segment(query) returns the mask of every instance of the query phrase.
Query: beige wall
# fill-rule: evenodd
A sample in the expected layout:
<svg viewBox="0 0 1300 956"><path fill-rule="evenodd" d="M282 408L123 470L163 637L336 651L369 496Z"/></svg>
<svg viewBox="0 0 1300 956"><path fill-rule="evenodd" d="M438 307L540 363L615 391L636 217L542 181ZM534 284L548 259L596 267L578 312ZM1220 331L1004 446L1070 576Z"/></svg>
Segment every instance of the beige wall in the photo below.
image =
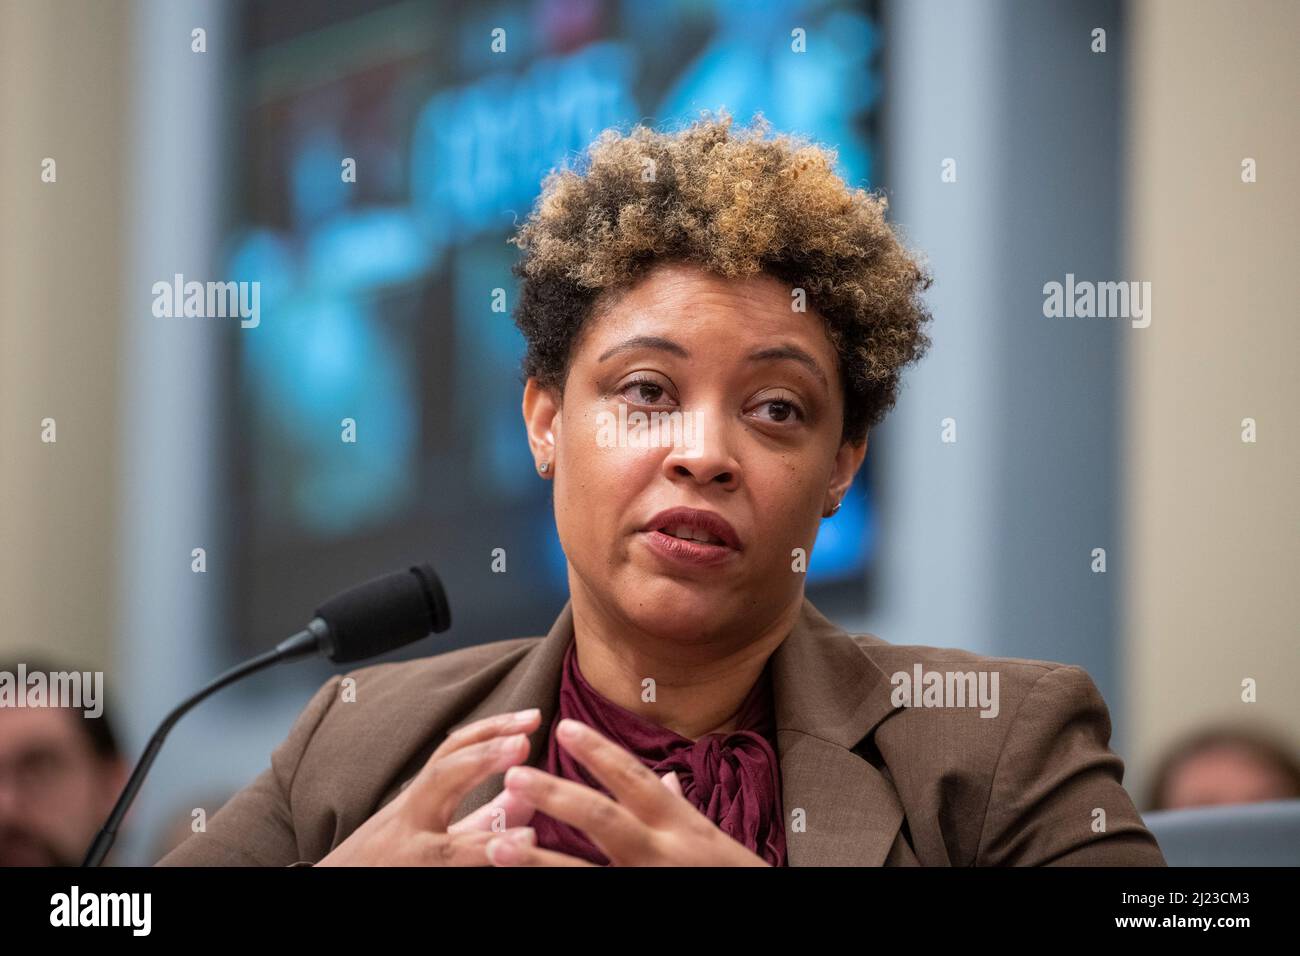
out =
<svg viewBox="0 0 1300 956"><path fill-rule="evenodd" d="M1300 466L1295 417L1300 408L1300 310L1297 306L1297 251L1300 247L1300 199L1296 163L1300 150L1300 73L1296 66L1300 5L1288 0L1226 4L1204 0L1159 0L1132 4L1130 22L1129 278L1152 281L1152 326L1128 332L1129 399L1125 520L1132 552L1127 564L1126 657L1134 786L1145 783L1148 766L1173 737L1207 720L1258 718L1286 732L1300 748L1300 580L1300 523L1296 495ZM1258 420L1258 443L1242 443L1240 422L1248 416ZM1241 183L1242 158L1258 161L1258 183ZM1257 680L1259 703L1241 703L1241 681Z"/></svg>
<svg viewBox="0 0 1300 956"><path fill-rule="evenodd" d="M116 404L120 285L125 247L120 196L127 80L125 3L0 1L0 327L0 654L45 647L77 666L101 669L108 665L113 621ZM42 184L40 163L47 156L57 160L57 184ZM40 421L47 416L57 421L57 444L40 441Z"/></svg>

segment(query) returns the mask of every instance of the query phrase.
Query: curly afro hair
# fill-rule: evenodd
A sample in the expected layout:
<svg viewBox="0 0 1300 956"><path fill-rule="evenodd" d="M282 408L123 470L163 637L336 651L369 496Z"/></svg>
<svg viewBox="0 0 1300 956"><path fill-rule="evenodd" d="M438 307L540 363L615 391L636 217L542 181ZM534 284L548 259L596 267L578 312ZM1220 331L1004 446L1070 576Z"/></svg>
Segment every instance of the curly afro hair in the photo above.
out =
<svg viewBox="0 0 1300 956"><path fill-rule="evenodd" d="M608 128L591 144L580 168L555 170L546 176L538 203L510 241L525 253L512 269L523 285L514 317L527 342L523 374L562 394L573 346L587 319L661 261L693 263L724 277L745 277L762 271L805 293L807 302L823 319L838 356L845 395L844 439L858 445L896 402L902 367L920 358L931 344L922 327L932 318L921 297L932 281L929 272L903 246L885 219L887 199L849 186L834 172L837 151L785 133L769 138L770 124L758 113L750 127L734 129L726 111L715 117L706 110L700 119L676 132L661 132L639 125L626 134Z"/></svg>

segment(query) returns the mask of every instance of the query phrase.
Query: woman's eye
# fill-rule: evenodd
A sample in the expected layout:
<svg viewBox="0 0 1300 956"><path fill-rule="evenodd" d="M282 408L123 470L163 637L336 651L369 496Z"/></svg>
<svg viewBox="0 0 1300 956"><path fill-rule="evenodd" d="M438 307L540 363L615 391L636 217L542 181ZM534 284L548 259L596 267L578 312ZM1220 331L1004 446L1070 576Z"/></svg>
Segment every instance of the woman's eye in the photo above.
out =
<svg viewBox="0 0 1300 956"><path fill-rule="evenodd" d="M769 421L783 423L789 421L799 421L803 419L802 411L792 402L778 399L766 401L757 406L757 409L767 408L769 413L765 416Z"/></svg>
<svg viewBox="0 0 1300 956"><path fill-rule="evenodd" d="M651 405L659 403L665 394L665 389L660 385L654 382L645 380L631 382L623 388L621 394L630 401L639 404Z"/></svg>

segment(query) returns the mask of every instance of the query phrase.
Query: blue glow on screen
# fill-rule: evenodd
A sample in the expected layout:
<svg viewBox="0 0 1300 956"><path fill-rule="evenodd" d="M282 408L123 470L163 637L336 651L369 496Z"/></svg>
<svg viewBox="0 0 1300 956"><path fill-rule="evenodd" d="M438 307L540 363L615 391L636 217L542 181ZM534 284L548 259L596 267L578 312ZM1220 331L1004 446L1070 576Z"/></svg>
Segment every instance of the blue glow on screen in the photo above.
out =
<svg viewBox="0 0 1300 956"><path fill-rule="evenodd" d="M410 74L380 97L370 88L357 102L393 111L395 120L361 128L398 131L382 141L356 142L357 106L345 95L352 80L340 79L333 95L278 102L277 149L267 155L287 185L287 224L276 230L255 222L234 236L230 261L233 278L262 282L262 323L241 336L244 397L252 414L254 508L260 521L295 539L340 539L407 521L419 506L430 466L438 468L440 498L458 519L507 503L534 514L549 581L564 588L564 557L555 534L549 497L534 475L519 410L518 365L524 345L508 314L490 310L492 289L505 287L511 311L517 286L508 269L518 251L504 240L531 206L547 171L574 162L602 129L644 122L673 126L697 117L700 108L727 108L740 123L761 111L777 130L794 130L837 148L840 172L854 184L870 183L874 158L861 121L880 95L873 57L880 43L875 24L845 1L713 3L499 4L460 16L450 48L458 75L431 86L424 74ZM873 554L876 530L870 498L858 482L835 518L824 522L808 567L810 583L860 576ZM358 161L358 176L398 184L381 195L340 179L340 156L384 156L382 173ZM432 406L429 377L432 369L454 382L450 408ZM483 40L493 26L507 26L512 56L492 56ZM455 423L454 437L429 444L428 417L448 415ZM808 55L791 55L791 24L808 29ZM350 446L338 438L343 418L357 419L358 442ZM430 35L431 56L441 61L443 38ZM419 334L432 322L438 335Z"/></svg>
<svg viewBox="0 0 1300 956"><path fill-rule="evenodd" d="M275 411L260 418L262 444L275 449L274 466L260 470L258 494L263 500L287 507L297 523L327 535L343 535L388 517L410 503L416 489L416 397L407 358L384 326L374 321L370 305L363 300L304 294L280 302L274 322L261 324L246 346L246 372L251 401L258 407ZM357 442L343 442L345 418L357 422Z"/></svg>
<svg viewBox="0 0 1300 956"><path fill-rule="evenodd" d="M863 568L874 549L876 530L874 512L860 476L842 501L840 510L832 517L823 520L808 564L807 583L816 584L838 580Z"/></svg>

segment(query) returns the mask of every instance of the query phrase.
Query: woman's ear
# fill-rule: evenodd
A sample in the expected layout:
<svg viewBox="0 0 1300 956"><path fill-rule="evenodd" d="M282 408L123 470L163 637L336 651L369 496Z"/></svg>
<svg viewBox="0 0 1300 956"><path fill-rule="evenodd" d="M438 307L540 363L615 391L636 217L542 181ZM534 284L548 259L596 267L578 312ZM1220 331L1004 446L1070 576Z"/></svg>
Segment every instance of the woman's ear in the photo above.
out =
<svg viewBox="0 0 1300 956"><path fill-rule="evenodd" d="M522 411L536 468L543 477L550 477L554 474L556 457L556 434L560 410L559 404L550 389L543 387L534 376L526 381L522 404Z"/></svg>
<svg viewBox="0 0 1300 956"><path fill-rule="evenodd" d="M823 510L825 517L833 514L838 508L853 481L856 474L865 458L869 437L864 437L860 445L846 441L842 442L836 456Z"/></svg>

